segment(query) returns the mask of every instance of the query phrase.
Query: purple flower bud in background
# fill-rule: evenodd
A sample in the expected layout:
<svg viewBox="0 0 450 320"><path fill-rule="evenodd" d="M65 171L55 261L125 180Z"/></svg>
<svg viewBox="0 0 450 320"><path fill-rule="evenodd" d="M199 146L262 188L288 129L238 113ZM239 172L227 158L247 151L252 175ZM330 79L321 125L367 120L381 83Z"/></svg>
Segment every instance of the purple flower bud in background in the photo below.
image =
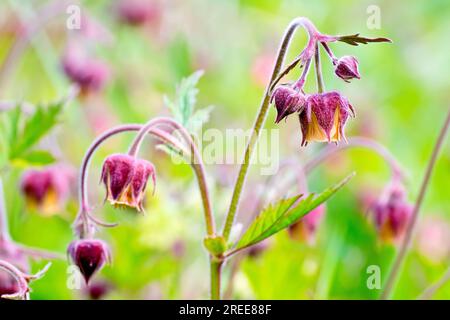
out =
<svg viewBox="0 0 450 320"><path fill-rule="evenodd" d="M96 281L86 286L85 290L85 294L92 300L99 300L103 298L111 291L112 287L110 283L105 281Z"/></svg>
<svg viewBox="0 0 450 320"><path fill-rule="evenodd" d="M307 96L305 107L301 112L299 116L300 123L303 137L301 145L306 146L311 141L320 141L337 142L345 138L344 129L346 122L350 115L354 115L354 111L348 100L339 93L334 91L330 92L320 93Z"/></svg>
<svg viewBox="0 0 450 320"><path fill-rule="evenodd" d="M87 285L91 278L96 272L102 268L105 263L110 260L110 255L109 250L107 246L103 241L95 239L79 239L81 240L76 240L71 243L68 248L68 253L70 257L73 262L79 269L81 273L84 277Z"/></svg>
<svg viewBox="0 0 450 320"><path fill-rule="evenodd" d="M138 26L150 21L152 21L159 17L159 9L154 1L146 0L120 0L117 4L117 13L120 20L124 23L135 26Z"/></svg>
<svg viewBox="0 0 450 320"><path fill-rule="evenodd" d="M405 189L399 182L395 181L387 186L382 195L372 206L371 210L373 215L374 222L381 239L387 242L395 242L402 238L405 233L407 227L412 215L413 206L407 202Z"/></svg>
<svg viewBox="0 0 450 320"><path fill-rule="evenodd" d="M6 295L13 294L19 291L20 289L16 279L15 279L8 273L6 271L0 270L0 300L2 300L2 295Z"/></svg>
<svg viewBox="0 0 450 320"><path fill-rule="evenodd" d="M350 80L355 78L360 79L360 75L358 69L358 62L356 58L352 56L343 56L335 62L335 74L342 79L347 82L350 82Z"/></svg>
<svg viewBox="0 0 450 320"><path fill-rule="evenodd" d="M271 102L274 102L275 106L277 110L277 115L275 123L278 123L292 113L301 111L305 103L305 98L302 92L298 91L290 86L285 85L281 85L276 88L272 94L271 98Z"/></svg>
<svg viewBox="0 0 450 320"><path fill-rule="evenodd" d="M70 188L75 177L73 170L70 166L59 164L61 165L52 165L39 170L33 169L28 170L23 174L20 187L22 192L25 196L28 207L34 210L37 210L45 215L49 215L57 213L62 210L68 197L70 194Z"/></svg>
<svg viewBox="0 0 450 320"><path fill-rule="evenodd" d="M69 79L80 87L82 94L86 95L87 93L100 90L103 86L108 76L108 67L101 61L88 56L83 50L76 45L71 44L68 48L62 60L63 71Z"/></svg>
<svg viewBox="0 0 450 320"><path fill-rule="evenodd" d="M106 198L113 206L126 206L136 208L138 212L143 210L143 204L147 182L150 177L152 178L153 186L155 188L155 170L153 165L148 161L136 158L132 156L124 154L114 154L105 159L103 166L101 180L105 184L106 190Z"/></svg>
<svg viewBox="0 0 450 320"><path fill-rule="evenodd" d="M248 256L252 258L257 258L265 251L269 248L270 244L271 243L270 238L267 238L262 241L250 247L247 252Z"/></svg>
<svg viewBox="0 0 450 320"><path fill-rule="evenodd" d="M288 228L289 236L290 234L291 239L299 241L305 241L309 243L313 243L317 229L325 213L326 208L324 204L321 204L306 215L297 222L292 225Z"/></svg>

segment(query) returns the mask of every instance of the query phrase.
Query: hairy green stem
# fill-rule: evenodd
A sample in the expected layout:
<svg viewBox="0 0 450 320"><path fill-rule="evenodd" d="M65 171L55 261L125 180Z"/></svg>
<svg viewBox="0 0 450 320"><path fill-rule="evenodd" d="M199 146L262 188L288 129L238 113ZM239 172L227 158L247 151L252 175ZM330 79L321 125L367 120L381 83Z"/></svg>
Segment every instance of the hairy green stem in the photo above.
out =
<svg viewBox="0 0 450 320"><path fill-rule="evenodd" d="M217 261L215 257L210 257L210 272L211 290L210 295L211 293L211 300L220 300L221 280L221 270L223 262L224 261Z"/></svg>
<svg viewBox="0 0 450 320"><path fill-rule="evenodd" d="M440 151L444 143L446 135L450 126L450 107L448 113L448 114L440 133L427 166L426 170L420 189L419 194L414 206L411 220L408 225L407 229L398 254L395 260L391 271L389 275L383 291L380 297L382 299L389 299L392 290L396 283L398 275L411 243L414 230L418 217L429 183L431 179L433 170Z"/></svg>

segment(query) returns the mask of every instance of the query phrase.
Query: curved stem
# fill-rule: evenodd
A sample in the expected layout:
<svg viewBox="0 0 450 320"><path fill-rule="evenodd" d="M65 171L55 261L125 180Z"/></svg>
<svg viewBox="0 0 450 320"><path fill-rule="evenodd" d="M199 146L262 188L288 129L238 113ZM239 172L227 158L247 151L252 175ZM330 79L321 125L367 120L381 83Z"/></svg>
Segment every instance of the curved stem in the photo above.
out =
<svg viewBox="0 0 450 320"><path fill-rule="evenodd" d="M6 208L6 204L4 194L3 182L1 178L0 179L0 243L4 242L5 241L10 241L11 239L9 232L8 225L8 220Z"/></svg>
<svg viewBox="0 0 450 320"><path fill-rule="evenodd" d="M401 245L400 250L396 258L381 296L380 299L389 299L392 288L395 284L399 271L401 268L405 257L411 243L415 225L417 223L419 212L423 202L432 174L437 158L445 140L446 135L450 126L450 107L448 113L448 114L440 133L427 166L424 178L421 185L418 197L414 206L411 219L407 227L406 233Z"/></svg>
<svg viewBox="0 0 450 320"><path fill-rule="evenodd" d="M270 90L272 82L275 80L281 68L292 37L294 32L299 26L303 26L307 30L311 40L311 38L315 39L318 32L310 21L305 18L301 17L293 20L287 28L278 51L277 57L269 84L268 84L257 116L254 124L250 138L245 151L243 161L240 167L237 179L234 188L224 227L222 232L225 239L227 241L235 218L241 194L248 170L251 157L267 115L270 99Z"/></svg>
<svg viewBox="0 0 450 320"><path fill-rule="evenodd" d="M361 137L356 137L349 139L348 144L341 144L337 146L330 145L321 150L321 152L311 160L306 163L304 167L306 175L316 167L336 153L349 148L360 147L372 150L382 157L387 163L390 167L394 177L398 177L404 179L406 175L403 170L389 150L379 143L373 140L367 138Z"/></svg>
<svg viewBox="0 0 450 320"><path fill-rule="evenodd" d="M197 177L199 187L202 198L206 226L208 235L215 235L215 224L209 192L207 184L205 167L200 153L194 141L189 133L182 125L170 118L158 118L151 121L144 126L142 128L130 147L129 154L132 156L136 156L140 148L140 146L147 133L155 124L165 124L170 126L177 130L181 135L190 148L192 157L191 160L191 164Z"/></svg>
<svg viewBox="0 0 450 320"><path fill-rule="evenodd" d="M87 186L87 179L89 163L96 149L106 140L110 137L122 132L133 131L138 131L142 129L142 125L136 124L129 124L116 127L107 131L98 137L91 145L88 149L83 159L80 171L79 184L79 196L80 210L77 219L82 219L83 225L83 231L85 234L89 234L89 220L88 213L90 210L88 199ZM169 134L161 130L154 128L148 132L166 143L170 144L183 152L186 152L183 146Z"/></svg>

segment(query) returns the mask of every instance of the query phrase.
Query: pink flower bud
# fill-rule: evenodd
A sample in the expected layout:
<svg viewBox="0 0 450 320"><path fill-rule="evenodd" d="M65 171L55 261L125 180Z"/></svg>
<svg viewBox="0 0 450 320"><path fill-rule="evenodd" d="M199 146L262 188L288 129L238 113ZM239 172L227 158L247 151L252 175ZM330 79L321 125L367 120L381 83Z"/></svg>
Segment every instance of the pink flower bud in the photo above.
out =
<svg viewBox="0 0 450 320"><path fill-rule="evenodd" d="M372 205L372 211L375 224L378 232L382 240L388 242L393 242L399 240L404 234L411 218L413 207L406 200L406 196L405 191L402 185L396 182L394 182L386 188L380 199Z"/></svg>
<svg viewBox="0 0 450 320"><path fill-rule="evenodd" d="M307 96L305 107L301 112L299 116L300 123L303 137L301 145L306 146L311 141L332 141L337 142L343 139L345 140L344 128L347 120L350 115L354 115L354 111L348 100L339 93L334 91L330 92L320 93Z"/></svg>
<svg viewBox="0 0 450 320"><path fill-rule="evenodd" d="M101 61L88 57L84 51L75 45L70 45L62 61L63 71L70 80L78 85L83 93L85 94L92 91L97 91L102 88L108 76L108 67Z"/></svg>
<svg viewBox="0 0 450 320"><path fill-rule="evenodd" d="M88 285L85 290L85 294L92 300L99 300L103 298L111 291L112 287L110 283L105 281L98 281Z"/></svg>
<svg viewBox="0 0 450 320"><path fill-rule="evenodd" d="M6 271L0 270L0 301L2 296L3 295L7 295L16 293L21 290L20 289L16 279L15 279L8 273Z"/></svg>
<svg viewBox="0 0 450 320"><path fill-rule="evenodd" d="M297 222L290 226L288 229L291 239L299 241L306 241L310 243L314 241L314 237L317 229L322 219L326 209L324 204L321 204L306 215Z"/></svg>
<svg viewBox="0 0 450 320"><path fill-rule="evenodd" d="M110 156L104 161L101 180L105 184L106 190L106 198L113 206L127 206L135 208L139 211L143 211L143 204L147 182L150 176L155 187L155 170L153 165L148 161L136 158L132 156L123 154L116 154Z"/></svg>
<svg viewBox="0 0 450 320"><path fill-rule="evenodd" d="M79 269L81 273L84 277L87 285L90 279L96 272L102 268L105 263L110 260L110 254L109 250L107 246L103 241L95 239L79 239L81 240L76 240L71 243L68 248L68 253L70 257L73 262Z"/></svg>
<svg viewBox="0 0 450 320"><path fill-rule="evenodd" d="M154 2L147 0L121 0L118 4L117 9L117 13L121 21L127 24L135 26L141 25L149 21L156 19L159 15L159 9Z"/></svg>
<svg viewBox="0 0 450 320"><path fill-rule="evenodd" d="M273 93L270 101L274 103L277 110L277 115L275 123L278 123L289 115L295 112L299 112L305 104L305 98L303 94L295 89L289 86L285 85L281 85L275 89Z"/></svg>
<svg viewBox="0 0 450 320"><path fill-rule="evenodd" d="M336 61L335 74L342 79L347 82L350 80L355 78L360 79L360 75L358 69L358 62L356 58L352 56L344 56Z"/></svg>
<svg viewBox="0 0 450 320"><path fill-rule="evenodd" d="M31 169L25 172L22 177L21 184L21 192L25 195L28 206L41 212L48 215L59 212L64 206L70 193L70 187L74 178L73 168L63 165L52 165L39 170Z"/></svg>

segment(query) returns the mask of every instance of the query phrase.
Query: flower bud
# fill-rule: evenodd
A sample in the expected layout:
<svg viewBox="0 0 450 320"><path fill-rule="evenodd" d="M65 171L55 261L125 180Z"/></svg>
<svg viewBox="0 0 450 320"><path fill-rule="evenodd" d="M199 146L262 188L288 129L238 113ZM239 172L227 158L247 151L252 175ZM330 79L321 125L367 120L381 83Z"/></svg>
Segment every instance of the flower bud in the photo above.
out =
<svg viewBox="0 0 450 320"><path fill-rule="evenodd" d="M117 13L120 20L125 23L130 25L137 26L141 25L149 21L155 20L159 15L159 9L154 2L147 0L120 0L117 6Z"/></svg>
<svg viewBox="0 0 450 320"><path fill-rule="evenodd" d="M78 85L83 93L85 94L89 92L100 90L104 84L108 75L108 68L103 62L87 56L84 51L71 44L63 58L62 63L63 71L70 80Z"/></svg>
<svg viewBox="0 0 450 320"><path fill-rule="evenodd" d="M321 204L288 228L289 236L290 234L291 239L299 241L305 241L310 243L314 241L315 234L325 212L325 205Z"/></svg>
<svg viewBox="0 0 450 320"><path fill-rule="evenodd" d="M304 95L300 92L289 86L285 85L281 85L275 89L273 93L270 101L274 103L277 110L277 115L275 123L278 123L289 115L295 112L299 112L304 105L305 99Z"/></svg>
<svg viewBox="0 0 450 320"><path fill-rule="evenodd" d="M413 207L406 200L406 194L402 185L395 182L388 186L378 201L373 204L371 209L377 230L382 240L388 242L393 242L399 240L404 235L412 215Z"/></svg>
<svg viewBox="0 0 450 320"><path fill-rule="evenodd" d="M99 300L105 297L111 290L112 289L112 285L108 282L104 281L96 281L96 282L89 284L85 289L85 295L86 295L92 300Z"/></svg>
<svg viewBox="0 0 450 320"><path fill-rule="evenodd" d="M337 142L343 139L345 140L344 128L348 117L352 114L354 117L354 111L348 100L337 92L333 91L332 92L320 93L307 96L305 107L299 115L300 123L303 137L301 145L306 146L311 141L320 141Z"/></svg>
<svg viewBox="0 0 450 320"><path fill-rule="evenodd" d="M11 295L16 293L21 290L20 289L16 279L15 279L8 273L6 271L0 270L0 299L1 301L3 295Z"/></svg>
<svg viewBox="0 0 450 320"><path fill-rule="evenodd" d="M25 196L28 207L32 209L36 209L43 214L50 215L59 212L64 206L70 193L70 187L74 177L72 168L64 165L55 165L53 166L49 166L39 170L33 169L27 171L23 174L21 182L21 191Z"/></svg>
<svg viewBox="0 0 450 320"><path fill-rule="evenodd" d="M76 240L71 243L68 248L68 253L70 257L74 264L78 267L86 282L87 285L91 277L95 273L102 268L105 263L110 260L110 255L109 250L107 246L103 241L95 239L79 239L81 240Z"/></svg>
<svg viewBox="0 0 450 320"><path fill-rule="evenodd" d="M358 62L356 58L352 56L344 56L336 61L335 74L342 79L347 82L350 82L350 80L355 78L360 79L360 75L358 69Z"/></svg>
<svg viewBox="0 0 450 320"><path fill-rule="evenodd" d="M150 176L152 178L153 188L155 185L155 170L153 165L148 161L136 158L132 156L123 154L115 154L108 157L104 162L102 172L101 181L105 184L106 190L106 198L113 206L127 206L135 208L139 211L143 211L143 204L147 182Z"/></svg>

